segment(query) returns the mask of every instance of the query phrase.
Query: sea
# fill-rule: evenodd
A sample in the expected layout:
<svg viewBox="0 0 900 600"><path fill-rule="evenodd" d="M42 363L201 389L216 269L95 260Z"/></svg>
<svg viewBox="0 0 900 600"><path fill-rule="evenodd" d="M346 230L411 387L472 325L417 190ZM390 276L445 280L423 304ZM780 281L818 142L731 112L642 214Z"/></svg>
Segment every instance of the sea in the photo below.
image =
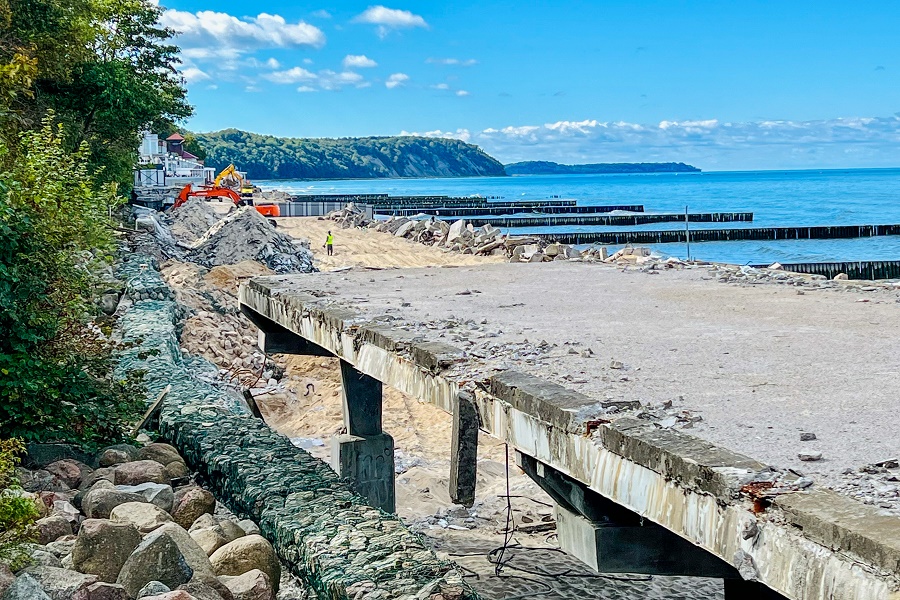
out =
<svg viewBox="0 0 900 600"><path fill-rule="evenodd" d="M690 224L691 228L820 226L839 225L900 224L900 169L851 169L594 175L541 175L491 177L349 180L275 180L254 182L264 189L278 189L296 194L361 194L481 196L504 201L555 199L573 199L584 205L644 205L646 213L719 212L754 212L753 223ZM650 245L660 254L686 259L688 251L693 259L742 264L900 260L900 235L852 239L709 242L675 243ZM512 228L511 233L647 229L684 229L685 224L678 222L627 227L599 227L595 226Z"/></svg>

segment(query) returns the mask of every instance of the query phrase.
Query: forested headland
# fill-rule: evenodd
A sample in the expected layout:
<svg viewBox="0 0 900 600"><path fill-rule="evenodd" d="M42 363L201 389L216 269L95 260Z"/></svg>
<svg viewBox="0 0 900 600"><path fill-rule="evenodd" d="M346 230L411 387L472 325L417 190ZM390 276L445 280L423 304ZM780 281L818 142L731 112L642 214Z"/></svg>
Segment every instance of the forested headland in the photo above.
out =
<svg viewBox="0 0 900 600"><path fill-rule="evenodd" d="M220 169L233 162L252 179L322 179L367 178L494 176L505 176L504 166L477 146L453 139L406 136L325 139L315 138L290 138L256 134L233 129L210 133L187 133L188 149L205 157L207 165Z"/></svg>

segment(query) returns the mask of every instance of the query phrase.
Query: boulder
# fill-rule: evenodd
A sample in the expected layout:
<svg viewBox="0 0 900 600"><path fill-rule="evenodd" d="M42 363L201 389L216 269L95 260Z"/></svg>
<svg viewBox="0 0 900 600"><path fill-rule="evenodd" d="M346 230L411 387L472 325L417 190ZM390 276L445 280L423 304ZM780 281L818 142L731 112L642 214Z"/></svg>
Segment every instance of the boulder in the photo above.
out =
<svg viewBox="0 0 900 600"><path fill-rule="evenodd" d="M30 555L32 560L31 565L34 566L44 566L62 568L63 566L58 557L52 553L48 551L40 549L36 549L31 551Z"/></svg>
<svg viewBox="0 0 900 600"><path fill-rule="evenodd" d="M217 550L228 543L229 541L218 526L196 529L191 529L190 534L191 538L203 549L207 556L211 555Z"/></svg>
<svg viewBox="0 0 900 600"><path fill-rule="evenodd" d="M171 512L174 504L174 491L170 485L154 483L146 483L134 486L115 486L120 491L142 495L146 501L158 507L167 512Z"/></svg>
<svg viewBox="0 0 900 600"><path fill-rule="evenodd" d="M153 504L141 501L142 502L130 502L118 505L110 512L110 520L114 522L129 523L133 525L142 533L148 533L155 530L165 523L171 522L172 518L169 514Z"/></svg>
<svg viewBox="0 0 900 600"><path fill-rule="evenodd" d="M184 460L173 446L165 443L152 443L138 450L138 454L139 460L152 460L157 462L164 466L176 461L180 462L184 462Z"/></svg>
<svg viewBox="0 0 900 600"><path fill-rule="evenodd" d="M235 600L229 589L222 582L217 580L218 588L211 585L200 581L193 580L183 585L177 589L187 592L196 600Z"/></svg>
<svg viewBox="0 0 900 600"><path fill-rule="evenodd" d="M152 581L161 582L171 589L188 582L193 575L193 571L176 543L167 531L158 531L148 534L124 563L116 582L124 586L129 595L136 598L143 587Z"/></svg>
<svg viewBox="0 0 900 600"><path fill-rule="evenodd" d="M70 600L75 593L98 581L95 575L87 575L61 568L42 566L28 568L24 571L36 581L51 600Z"/></svg>
<svg viewBox="0 0 900 600"><path fill-rule="evenodd" d="M113 483L114 477L114 468L100 468L83 477L81 484L79 487L80 490L87 490L93 487L98 481L108 481L109 483Z"/></svg>
<svg viewBox="0 0 900 600"><path fill-rule="evenodd" d="M77 538L74 536L65 536L56 541L46 544L46 549L60 559L72 552Z"/></svg>
<svg viewBox="0 0 900 600"><path fill-rule="evenodd" d="M158 532L165 533L175 542L193 572L193 581L199 581L213 587L222 595L228 595L227 589L217 578L217 574L204 550L196 543L187 531L175 523L168 523L159 528Z"/></svg>
<svg viewBox="0 0 900 600"><path fill-rule="evenodd" d="M66 500L56 500L52 503L51 516L59 516L63 518L72 525L77 527L78 522L82 519L80 512L73 504Z"/></svg>
<svg viewBox="0 0 900 600"><path fill-rule="evenodd" d="M416 221L408 221L399 227L394 234L397 237L405 237L416 225Z"/></svg>
<svg viewBox="0 0 900 600"><path fill-rule="evenodd" d="M269 578L275 591L277 591L281 573L281 565L271 544L265 538L255 534L242 537L218 549L209 559L217 575L227 575L232 576L241 575L256 568L263 571Z"/></svg>
<svg viewBox="0 0 900 600"><path fill-rule="evenodd" d="M31 477L26 480L24 478L21 482L24 489L30 492L38 492L45 491L56 492L69 491L71 488L61 479L55 475L45 470L41 469L33 472Z"/></svg>
<svg viewBox="0 0 900 600"><path fill-rule="evenodd" d="M15 579L2 595L2 600L51 600L50 596L45 593L36 579L27 573L23 573Z"/></svg>
<svg viewBox="0 0 900 600"><path fill-rule="evenodd" d="M267 575L262 571L258 569L254 569L238 576L222 576L220 579L228 588L232 593L234 600L274 600L275 596L275 592Z"/></svg>
<svg viewBox="0 0 900 600"><path fill-rule="evenodd" d="M226 519L219 522L219 527L228 543L246 535L245 531L236 523Z"/></svg>
<svg viewBox="0 0 900 600"><path fill-rule="evenodd" d="M203 529L213 527L217 527L219 524L218 520L211 513L204 513L194 521L188 530L190 532L199 529Z"/></svg>
<svg viewBox="0 0 900 600"><path fill-rule="evenodd" d="M139 460L120 464L115 468L114 477L114 482L117 486L122 485L131 486L149 482L163 484L170 484L170 479L166 476L163 465L153 460Z"/></svg>
<svg viewBox="0 0 900 600"><path fill-rule="evenodd" d="M46 466L45 470L58 478L62 481L70 488L77 489L81 482L83 475L88 474L92 471L88 466L73 459L62 459L54 462Z"/></svg>
<svg viewBox="0 0 900 600"><path fill-rule="evenodd" d="M125 444L119 444L103 449L100 454L98 462L101 467L108 467L136 460L138 460L138 448Z"/></svg>
<svg viewBox="0 0 900 600"><path fill-rule="evenodd" d="M108 293L101 296L99 300L99 306L102 312L107 315L113 315L116 311L119 301L119 295L115 293Z"/></svg>
<svg viewBox="0 0 900 600"><path fill-rule="evenodd" d="M151 581L141 588L136 597L139 599L163 594L171 591L171 588L164 584L158 581Z"/></svg>
<svg viewBox="0 0 900 600"><path fill-rule="evenodd" d="M72 551L73 565L79 572L96 575L100 581L112 583L116 582L123 565L141 541L141 536L136 527L129 523L120 523L99 519L87 519L82 525Z"/></svg>
<svg viewBox="0 0 900 600"><path fill-rule="evenodd" d="M172 511L173 520L187 530L197 518L206 513L212 514L215 509L216 501L213 495L208 491L198 487L193 486L180 493L176 497L175 505Z"/></svg>
<svg viewBox="0 0 900 600"><path fill-rule="evenodd" d="M10 568L6 563L0 562L0 597L2 597L5 591L12 585L16 578Z"/></svg>
<svg viewBox="0 0 900 600"><path fill-rule="evenodd" d="M188 592L179 589L162 594L154 596L148 596L144 598L147 600L195 600Z"/></svg>
<svg viewBox="0 0 900 600"><path fill-rule="evenodd" d="M114 489L115 487L111 480L103 479L99 479L90 486L86 487L83 486L73 498L71 503L78 509L83 510L85 497L92 489Z"/></svg>
<svg viewBox="0 0 900 600"><path fill-rule="evenodd" d="M98 582L88 586L77 592L73 595L72 600L132 600L123 586L117 584L104 582Z"/></svg>
<svg viewBox="0 0 900 600"><path fill-rule="evenodd" d="M41 518L35 522L39 538L38 542L42 545L55 541L62 537L73 533L71 524L65 517L58 515Z"/></svg>
<svg viewBox="0 0 900 600"><path fill-rule="evenodd" d="M172 480L188 477L190 472L187 466L184 462L175 461L170 463L164 467L164 471L167 477L168 477Z"/></svg>
<svg viewBox="0 0 900 600"><path fill-rule="evenodd" d="M123 504L138 502L145 503L144 497L140 495L127 492L123 492L115 489L100 488L98 489L92 489L84 498L82 505L83 511L88 518L100 518L104 519L109 518L113 509Z"/></svg>

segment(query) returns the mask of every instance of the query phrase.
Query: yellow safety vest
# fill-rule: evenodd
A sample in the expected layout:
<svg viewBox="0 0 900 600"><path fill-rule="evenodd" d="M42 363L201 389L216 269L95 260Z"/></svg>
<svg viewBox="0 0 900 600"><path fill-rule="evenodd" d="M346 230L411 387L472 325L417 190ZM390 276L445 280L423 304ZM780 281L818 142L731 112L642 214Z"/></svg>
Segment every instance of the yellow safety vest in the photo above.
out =
<svg viewBox="0 0 900 600"><path fill-rule="evenodd" d="M331 235L327 235L326 238L326 245L333 245L333 236Z"/></svg>

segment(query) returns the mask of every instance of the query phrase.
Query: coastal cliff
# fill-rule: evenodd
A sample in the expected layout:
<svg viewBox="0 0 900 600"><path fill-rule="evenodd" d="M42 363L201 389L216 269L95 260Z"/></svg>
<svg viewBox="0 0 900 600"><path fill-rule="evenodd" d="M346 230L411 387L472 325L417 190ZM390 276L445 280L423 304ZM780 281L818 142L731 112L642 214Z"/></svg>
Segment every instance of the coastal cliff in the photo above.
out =
<svg viewBox="0 0 900 600"><path fill-rule="evenodd" d="M505 172L509 175L564 174L615 174L638 173L665 173L700 172L699 168L683 163L603 163L569 165L546 161L525 161L505 165Z"/></svg>
<svg viewBox="0 0 900 600"><path fill-rule="evenodd" d="M505 176L503 165L477 146L452 139L406 136L324 139L279 137L255 134L234 129L227 129L219 132L192 134L193 138L206 155L206 165L220 169L232 163L247 172L250 179L293 179L388 178L490 176Z"/></svg>

